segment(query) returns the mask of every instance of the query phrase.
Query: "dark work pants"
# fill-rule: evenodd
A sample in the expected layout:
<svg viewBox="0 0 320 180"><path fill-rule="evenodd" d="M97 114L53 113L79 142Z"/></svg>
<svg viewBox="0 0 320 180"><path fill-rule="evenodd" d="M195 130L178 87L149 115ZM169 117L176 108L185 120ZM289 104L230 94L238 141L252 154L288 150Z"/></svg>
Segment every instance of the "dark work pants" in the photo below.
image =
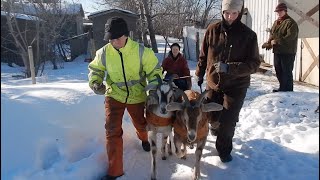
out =
<svg viewBox="0 0 320 180"><path fill-rule="evenodd" d="M234 134L236 124L239 120L239 114L243 104L245 96L246 96L247 88L235 88L229 91L219 92L215 92L209 93L209 101L218 103L223 105L223 110L221 111L211 113L210 124L216 121L220 121L220 124L216 141L216 148L218 152L220 157L226 156L230 154L233 148L232 141Z"/></svg>
<svg viewBox="0 0 320 180"><path fill-rule="evenodd" d="M177 79L175 80L174 81L175 85L179 87L178 88L184 91L188 89L188 87L186 79Z"/></svg>
<svg viewBox="0 0 320 180"><path fill-rule="evenodd" d="M294 65L295 58L295 54L274 54L274 65L276 73L276 75L280 85L279 86L279 91L293 91L293 73L292 73Z"/></svg>
<svg viewBox="0 0 320 180"><path fill-rule="evenodd" d="M173 80L174 84L180 89L184 91L187 90L188 90L188 84L186 79L184 78L182 79L177 79ZM172 75L168 74L167 73L164 79L167 80L171 79L172 77Z"/></svg>

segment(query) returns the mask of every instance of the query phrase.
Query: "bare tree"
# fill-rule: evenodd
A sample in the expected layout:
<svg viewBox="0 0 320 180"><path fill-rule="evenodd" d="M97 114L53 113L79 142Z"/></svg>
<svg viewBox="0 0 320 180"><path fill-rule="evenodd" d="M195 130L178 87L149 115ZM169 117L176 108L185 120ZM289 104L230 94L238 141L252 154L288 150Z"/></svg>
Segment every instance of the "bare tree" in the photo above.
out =
<svg viewBox="0 0 320 180"><path fill-rule="evenodd" d="M140 13L140 18L139 22L140 22L138 27L142 36L142 41L143 39L144 46L149 47L149 44L147 38L147 30L146 26L145 13L144 6L142 2L140 1L138 1L139 5Z"/></svg>
<svg viewBox="0 0 320 180"><path fill-rule="evenodd" d="M30 66L28 56L28 46L31 45L30 39L30 35L31 35L29 26L33 24L34 22L39 21L39 19L35 17L31 16L24 18L29 18L21 22L25 22L23 23L18 23L18 19L22 18L24 16L23 15L15 13L11 13L12 11L12 6L11 2L9 2L3 6L6 11L6 17L8 28L9 31L16 47L17 47L17 50L12 50L12 52L19 54L21 57L25 66L25 71L26 77L30 77L31 75ZM29 39L26 38L29 37Z"/></svg>
<svg viewBox="0 0 320 180"><path fill-rule="evenodd" d="M102 0L102 4L104 4L108 5L112 7L117 7L137 13L140 17L138 25L140 25L140 27L138 27L141 31L142 38L145 45L148 46L147 44L146 33L147 35L146 27L147 27L150 38L151 44L153 51L157 53L158 51L154 30L152 19L151 11L152 7L152 0Z"/></svg>
<svg viewBox="0 0 320 180"><path fill-rule="evenodd" d="M155 32L154 27L152 22L151 13L150 9L152 9L152 0L150 1L150 5L147 0L142 0L144 6L145 14L147 22L147 24L149 31L150 39L153 51L156 53L158 53L157 42L156 43Z"/></svg>
<svg viewBox="0 0 320 180"><path fill-rule="evenodd" d="M37 3L31 2L27 4L20 4L13 1L1 1L2 7L1 5L2 10L6 11L7 23L11 39L13 39L13 43L16 47L17 51L13 49L10 51L14 52L22 57L25 68L26 77L30 77L30 70L27 47L32 45L35 56L35 61L34 63L36 72L36 76L41 65L44 65L45 60L50 60L53 64L54 69L58 69L57 60L57 51L60 50L60 54L64 54L65 49L64 46L59 43L63 37L63 33L68 34L68 30L64 28L70 23L71 17L67 15L67 13L62 10L61 2L57 1L53 1L50 3L43 3L41 2ZM22 26L20 21L18 24L19 16L30 19ZM30 38L31 35L34 36ZM33 33L29 32L33 31Z"/></svg>
<svg viewBox="0 0 320 180"><path fill-rule="evenodd" d="M155 39L155 34L165 35L165 37L170 36L181 38L182 36L182 30L184 26L189 25L193 25L201 28L205 28L210 21L214 18L218 17L219 13L220 5L221 0L100 0L105 4L116 7L133 11L140 15L140 22L146 22L148 31L152 45L154 51L157 52L156 48L157 50ZM142 25L140 26L143 35L146 30L142 30L145 28L143 23L138 23ZM136 11L136 7L140 7L140 11ZM142 10L141 3L144 5Z"/></svg>

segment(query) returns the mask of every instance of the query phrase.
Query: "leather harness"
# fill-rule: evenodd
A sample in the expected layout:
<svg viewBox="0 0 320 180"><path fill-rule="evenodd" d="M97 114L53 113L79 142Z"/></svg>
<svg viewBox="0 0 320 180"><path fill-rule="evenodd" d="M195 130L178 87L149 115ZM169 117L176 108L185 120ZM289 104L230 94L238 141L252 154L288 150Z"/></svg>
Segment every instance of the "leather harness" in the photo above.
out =
<svg viewBox="0 0 320 180"><path fill-rule="evenodd" d="M146 111L146 121L151 124L157 127L163 126L167 126L172 125L173 121L173 117L167 118L160 117L156 115L149 111Z"/></svg>

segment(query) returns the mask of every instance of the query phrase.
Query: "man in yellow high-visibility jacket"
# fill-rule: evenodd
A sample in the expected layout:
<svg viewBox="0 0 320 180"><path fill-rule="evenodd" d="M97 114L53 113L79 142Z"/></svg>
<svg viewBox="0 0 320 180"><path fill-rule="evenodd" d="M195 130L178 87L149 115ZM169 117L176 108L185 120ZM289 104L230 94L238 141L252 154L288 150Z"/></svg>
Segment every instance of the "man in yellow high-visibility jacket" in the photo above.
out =
<svg viewBox="0 0 320 180"><path fill-rule="evenodd" d="M89 86L96 94L105 95L105 114L106 120L105 124L106 134L106 146L108 158L108 166L107 175L103 179L116 179L124 174L123 167L123 158L122 119L126 108L136 129L136 133L138 137L142 142L142 146L145 151L150 151L150 145L148 141L148 136L146 128L147 123L144 116L144 105L147 96L144 87L149 83L157 84L156 73L162 78L162 70L157 58L152 50L139 44L128 37L129 33L125 20L121 18L115 17L108 20L105 26L105 40L109 40L109 43L97 51L94 59L89 65ZM106 74L106 86L102 83Z"/></svg>

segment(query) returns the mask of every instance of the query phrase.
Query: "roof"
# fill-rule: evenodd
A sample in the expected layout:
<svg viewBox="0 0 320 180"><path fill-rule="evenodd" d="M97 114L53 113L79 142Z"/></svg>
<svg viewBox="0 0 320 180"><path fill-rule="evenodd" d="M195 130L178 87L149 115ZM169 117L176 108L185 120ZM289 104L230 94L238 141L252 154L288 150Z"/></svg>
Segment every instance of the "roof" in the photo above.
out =
<svg viewBox="0 0 320 180"><path fill-rule="evenodd" d="M28 14L14 13L10 13L10 17L14 17L18 19L23 19L29 21L43 21L43 20L35 16L27 15ZM3 11L1 11L1 16L6 16L7 14L7 12Z"/></svg>
<svg viewBox="0 0 320 180"><path fill-rule="evenodd" d="M107 14L114 12L118 12L123 13L129 16L132 16L138 18L138 14L135 13L130 11L118 8L114 8L112 9L106 9L94 12L89 14L88 17L90 19L91 19L95 17Z"/></svg>
<svg viewBox="0 0 320 180"><path fill-rule="evenodd" d="M48 3L43 3L40 5L44 5L45 9L48 11L52 12L53 14L58 13L66 14L70 15L74 15L79 14L83 17L84 17L84 12L82 6L82 4L75 3L69 4L71 3L63 3L59 4L59 7L54 7L52 4ZM37 12L39 8L36 6L40 6L36 3L21 3L19 2L14 4L17 10L16 12L25 13L23 14L37 15Z"/></svg>

